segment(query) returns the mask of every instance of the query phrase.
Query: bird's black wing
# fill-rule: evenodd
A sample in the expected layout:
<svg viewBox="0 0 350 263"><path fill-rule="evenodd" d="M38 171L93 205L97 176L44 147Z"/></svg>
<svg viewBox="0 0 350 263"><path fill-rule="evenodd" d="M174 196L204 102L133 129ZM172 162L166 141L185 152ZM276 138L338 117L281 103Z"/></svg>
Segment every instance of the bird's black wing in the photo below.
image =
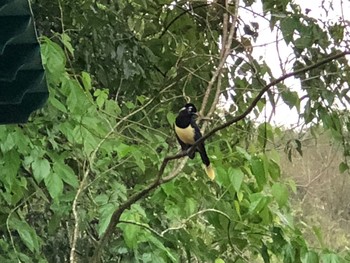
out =
<svg viewBox="0 0 350 263"><path fill-rule="evenodd" d="M196 151L198 151L199 152L203 163L207 166L211 165L210 164L210 161L207 155L204 142L202 142L196 147ZM191 124L195 131L195 141L196 141L202 137L201 131L196 123L194 117L191 122Z"/></svg>

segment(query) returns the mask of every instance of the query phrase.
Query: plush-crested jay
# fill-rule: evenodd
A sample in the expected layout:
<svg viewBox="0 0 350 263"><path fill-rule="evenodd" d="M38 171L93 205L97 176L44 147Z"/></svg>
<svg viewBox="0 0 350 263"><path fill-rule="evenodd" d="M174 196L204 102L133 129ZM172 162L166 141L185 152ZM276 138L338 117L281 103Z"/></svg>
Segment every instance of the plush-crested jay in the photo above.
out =
<svg viewBox="0 0 350 263"><path fill-rule="evenodd" d="M181 145L182 151L187 151L198 139L202 137L202 135L198 126L196 123L197 113L196 107L192 103L188 103L182 108L180 110L175 122L175 131L177 139L180 145ZM210 163L210 161L206 152L204 142L197 145L195 151L188 155L191 160L195 157L195 153L199 152L203 163L205 166L205 170L208 176L211 180L215 180L215 172Z"/></svg>

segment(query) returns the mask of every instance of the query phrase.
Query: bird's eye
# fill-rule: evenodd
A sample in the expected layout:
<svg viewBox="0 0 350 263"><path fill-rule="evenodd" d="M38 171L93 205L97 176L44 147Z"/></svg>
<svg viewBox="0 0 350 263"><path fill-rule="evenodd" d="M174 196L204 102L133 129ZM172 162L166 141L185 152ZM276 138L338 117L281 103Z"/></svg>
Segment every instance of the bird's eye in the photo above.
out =
<svg viewBox="0 0 350 263"><path fill-rule="evenodd" d="M190 105L188 108L189 111L192 111L193 109L192 105L191 107Z"/></svg>

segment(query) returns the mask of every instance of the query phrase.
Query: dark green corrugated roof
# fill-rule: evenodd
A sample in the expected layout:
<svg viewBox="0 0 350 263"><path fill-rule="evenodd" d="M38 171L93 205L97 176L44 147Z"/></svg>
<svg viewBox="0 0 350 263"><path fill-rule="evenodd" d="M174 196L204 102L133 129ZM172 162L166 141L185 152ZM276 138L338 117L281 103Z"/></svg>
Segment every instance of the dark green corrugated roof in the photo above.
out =
<svg viewBox="0 0 350 263"><path fill-rule="evenodd" d="M39 44L37 38L32 15L28 0L0 0L0 124L13 123L21 123L26 122L31 112L41 107L47 99L48 93L44 70L42 66Z"/></svg>

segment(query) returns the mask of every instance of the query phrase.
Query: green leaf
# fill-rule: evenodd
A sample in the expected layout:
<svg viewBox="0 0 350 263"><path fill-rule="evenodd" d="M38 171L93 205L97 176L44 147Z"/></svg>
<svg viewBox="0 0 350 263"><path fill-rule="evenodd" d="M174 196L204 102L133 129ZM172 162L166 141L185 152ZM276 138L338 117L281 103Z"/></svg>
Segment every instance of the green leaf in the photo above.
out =
<svg viewBox="0 0 350 263"><path fill-rule="evenodd" d="M35 252L33 251L39 252L40 249L39 244L39 238L33 228L30 227L27 223L27 222L20 220L14 217L12 217L9 221L10 228L18 232L20 237L23 242L28 248L30 251Z"/></svg>
<svg viewBox="0 0 350 263"><path fill-rule="evenodd" d="M184 211L186 216L190 216L190 215L194 214L197 208L197 203L195 199L191 198L186 198L185 206L184 207Z"/></svg>
<svg viewBox="0 0 350 263"><path fill-rule="evenodd" d="M295 139L296 147L296 149L300 155L301 156L303 156L302 148L301 141L297 139Z"/></svg>
<svg viewBox="0 0 350 263"><path fill-rule="evenodd" d="M61 36L61 40L66 49L68 50L71 56L74 56L74 49L72 45L71 44L71 39L66 33L62 33Z"/></svg>
<svg viewBox="0 0 350 263"><path fill-rule="evenodd" d="M267 247L265 244L262 244L261 253L261 255L264 261L264 263L270 263L270 258Z"/></svg>
<svg viewBox="0 0 350 263"><path fill-rule="evenodd" d="M242 182L243 182L244 175L241 169L236 168L232 168L228 171L231 182L236 192L238 192L240 190Z"/></svg>
<svg viewBox="0 0 350 263"><path fill-rule="evenodd" d="M51 167L49 162L48 161L48 160L40 158L33 161L31 165L33 170L33 174L37 182L39 183L44 179L50 174Z"/></svg>
<svg viewBox="0 0 350 263"><path fill-rule="evenodd" d="M74 112L76 108L79 103L79 99L78 99L76 90L77 88L74 81L67 77L62 80L62 89L69 94L67 98L67 105L68 109L72 112Z"/></svg>
<svg viewBox="0 0 350 263"><path fill-rule="evenodd" d="M141 39L144 32L145 24L143 19L138 19L135 24L134 31L135 29L138 39Z"/></svg>
<svg viewBox="0 0 350 263"><path fill-rule="evenodd" d="M341 263L339 256L333 253L326 253L321 255L321 262L324 263Z"/></svg>
<svg viewBox="0 0 350 263"><path fill-rule="evenodd" d="M99 210L100 218L99 216L98 233L99 237L101 237L107 228L111 218L116 208L116 205L112 203L110 203L103 205Z"/></svg>
<svg viewBox="0 0 350 263"><path fill-rule="evenodd" d="M20 156L16 150L12 149L3 156L2 160L3 164L1 168L1 174L4 176L0 176L0 181L3 182L6 188L11 191L16 184L17 180L16 177L20 168L21 162Z"/></svg>
<svg viewBox="0 0 350 263"><path fill-rule="evenodd" d="M5 140L1 140L1 142L0 147L2 152L5 153L9 151L16 145L14 139L14 135L10 133L8 134L7 135Z"/></svg>
<svg viewBox="0 0 350 263"><path fill-rule="evenodd" d="M63 183L58 174L52 173L52 174L46 177L44 181L50 195L53 199L56 199L60 197L63 192Z"/></svg>
<svg viewBox="0 0 350 263"><path fill-rule="evenodd" d="M56 43L55 43L48 38L47 37L43 37L43 42L41 46L42 61L45 68L48 79L48 82L52 84L53 85L57 85L64 75L65 71L65 66L66 60L64 52L60 46Z"/></svg>
<svg viewBox="0 0 350 263"><path fill-rule="evenodd" d="M294 31L300 24L299 20L295 17L296 18L287 16L289 17L282 18L280 24L283 37L286 43L289 44L293 39Z"/></svg>
<svg viewBox="0 0 350 263"><path fill-rule="evenodd" d="M287 244L283 246L283 252L282 250L284 260L282 261L285 262L290 263L294 263L295 261L295 249L291 244Z"/></svg>
<svg viewBox="0 0 350 263"><path fill-rule="evenodd" d="M114 101L110 100L107 100L105 103L105 109L108 113L113 115L116 116L120 115L122 111L121 110L121 109L118 104Z"/></svg>
<svg viewBox="0 0 350 263"><path fill-rule="evenodd" d="M69 52L71 56L74 56L74 49L71 43L70 44L71 40L71 39L66 33L62 33L61 35L61 39L62 43L64 46Z"/></svg>
<svg viewBox="0 0 350 263"><path fill-rule="evenodd" d="M310 35L301 35L301 37L300 37L294 41L296 49L297 48L303 50L304 48L308 48L312 43L312 36Z"/></svg>
<svg viewBox="0 0 350 263"><path fill-rule="evenodd" d="M123 231L123 235L125 243L130 249L133 249L137 247L138 245L138 241L140 233L140 227L132 224L123 224L122 223L121 228ZM138 222L137 217L136 215L124 212L122 219L122 220L129 221L133 221Z"/></svg>
<svg viewBox="0 0 350 263"><path fill-rule="evenodd" d="M291 110L294 106L299 112L300 104L300 100L297 92L293 91L291 91L288 89L286 90L285 90L281 93L283 101L288 105Z"/></svg>
<svg viewBox="0 0 350 263"><path fill-rule="evenodd" d="M142 104L140 105L143 105L147 99L147 97L143 95L139 95L141 96L137 96L137 100Z"/></svg>
<svg viewBox="0 0 350 263"><path fill-rule="evenodd" d="M81 77L82 75L82 82L85 89L86 90L88 91L92 89L92 84L90 74L89 74L86 72L82 72Z"/></svg>
<svg viewBox="0 0 350 263"><path fill-rule="evenodd" d="M225 263L225 261L223 259L219 258L215 259L215 262L213 263Z"/></svg>
<svg viewBox="0 0 350 263"><path fill-rule="evenodd" d="M344 30L345 30L344 26L342 26L340 22L339 23L335 23L334 25L329 27L329 31L331 35L333 40L338 44L344 39Z"/></svg>
<svg viewBox="0 0 350 263"><path fill-rule="evenodd" d="M269 141L273 141L274 137L273 133L273 129L271 125L270 124L265 122L265 123L260 124L258 127L258 141L261 146L262 147L266 147L266 146Z"/></svg>
<svg viewBox="0 0 350 263"><path fill-rule="evenodd" d="M146 167L142 158L142 156L140 152L136 152L138 153L137 155L135 151L134 150L133 154L135 161L136 165L140 168L142 172L145 172L146 168Z"/></svg>
<svg viewBox="0 0 350 263"><path fill-rule="evenodd" d="M323 239L322 230L321 228L316 226L312 226L312 229L319 242L322 248L323 247L325 246L324 243Z"/></svg>
<svg viewBox="0 0 350 263"><path fill-rule="evenodd" d="M118 44L117 51L117 60L119 64L121 64L124 53L124 51L126 46L123 44L119 45Z"/></svg>
<svg viewBox="0 0 350 263"><path fill-rule="evenodd" d="M135 108L135 104L130 101L126 101L128 102L125 102L125 106L129 109L130 109L130 110Z"/></svg>
<svg viewBox="0 0 350 263"><path fill-rule="evenodd" d="M262 159L256 156L254 156L251 161L251 166L252 172L255 178L260 189L262 189L266 183L267 181L266 177L265 176L265 172L264 163Z"/></svg>
<svg viewBox="0 0 350 263"><path fill-rule="evenodd" d="M319 258L317 253L313 251L307 251L303 257L301 258L301 262L304 263L319 263Z"/></svg>
<svg viewBox="0 0 350 263"><path fill-rule="evenodd" d="M69 143L76 143L75 138L73 133L74 127L75 127L73 123L68 122L64 122L60 124L59 123L58 128L63 135L65 136Z"/></svg>
<svg viewBox="0 0 350 263"><path fill-rule="evenodd" d="M286 204L288 200L289 194L288 190L286 186L280 183L274 183L272 187L272 194L276 200L279 206L282 207Z"/></svg>
<svg viewBox="0 0 350 263"><path fill-rule="evenodd" d="M66 77L62 79L62 89L60 90L64 91L64 93L68 95L66 100L68 109L71 113L76 114L80 116L86 113L91 102L89 100L82 87L77 80L69 78L67 75Z"/></svg>
<svg viewBox="0 0 350 263"><path fill-rule="evenodd" d="M75 188L77 188L79 184L78 181L77 177L71 167L59 161L55 162L54 161L53 168L54 172L66 183L70 185Z"/></svg>
<svg viewBox="0 0 350 263"><path fill-rule="evenodd" d="M108 93L109 93L108 89L102 89L104 90L98 89L94 92L94 96L96 97L96 102L99 108L103 108L102 107L107 100L108 98Z"/></svg>
<svg viewBox="0 0 350 263"><path fill-rule="evenodd" d="M169 71L167 72L167 76L171 79L175 78L177 75L177 67L173 66L175 67L171 67Z"/></svg>
<svg viewBox="0 0 350 263"><path fill-rule="evenodd" d="M241 219L241 210L239 202L236 200L234 200L234 206L237 213L240 219ZM241 201L241 198L239 197L240 193L237 194L239 200Z"/></svg>
<svg viewBox="0 0 350 263"><path fill-rule="evenodd" d="M276 181L280 178L281 174L281 170L280 167L275 161L271 160L270 160L268 164L268 169L270 177L275 181Z"/></svg>
<svg viewBox="0 0 350 263"><path fill-rule="evenodd" d="M216 180L219 185L225 187L225 188L229 188L231 184L232 184L231 179L228 175L228 170L221 166L217 167L216 168L216 172L217 176Z"/></svg>
<svg viewBox="0 0 350 263"><path fill-rule="evenodd" d="M249 206L249 213L254 215L255 214L256 214L263 210L270 201L270 199L266 196L265 196L260 193L253 193L255 194L251 194L250 197L249 196L251 202Z"/></svg>
<svg viewBox="0 0 350 263"><path fill-rule="evenodd" d="M58 100L55 98L51 96L51 93L50 96L49 102L50 102L52 106L61 111L65 113L67 113L67 110L64 104L63 104Z"/></svg>
<svg viewBox="0 0 350 263"><path fill-rule="evenodd" d="M168 112L166 116L167 118L167 120L170 125L174 125L176 116L171 112Z"/></svg>
<svg viewBox="0 0 350 263"><path fill-rule="evenodd" d="M179 261L173 253L171 253L171 250L165 247L163 243L163 240L161 241L157 238L152 235L148 234L147 233L146 238L147 242L151 242L153 244L157 247L167 255L168 259L170 259L170 262L177 263L175 262L179 262ZM152 262L154 262L153 260ZM169 262L168 260L167 262Z"/></svg>
<svg viewBox="0 0 350 263"><path fill-rule="evenodd" d="M343 173L349 169L348 165L346 164L348 163L342 162L339 164L339 169L340 173Z"/></svg>
<svg viewBox="0 0 350 263"><path fill-rule="evenodd" d="M244 158L245 159L249 161L250 161L252 157L251 156L245 149L238 146L236 148L237 152L241 154Z"/></svg>
<svg viewBox="0 0 350 263"><path fill-rule="evenodd" d="M129 16L127 22L128 25L130 30L133 31L134 30L135 22L132 17L133 16Z"/></svg>
<svg viewBox="0 0 350 263"><path fill-rule="evenodd" d="M127 145L123 143L120 143L120 144L116 146L116 150L118 154L119 158L123 158L124 157L134 150L134 147Z"/></svg>

